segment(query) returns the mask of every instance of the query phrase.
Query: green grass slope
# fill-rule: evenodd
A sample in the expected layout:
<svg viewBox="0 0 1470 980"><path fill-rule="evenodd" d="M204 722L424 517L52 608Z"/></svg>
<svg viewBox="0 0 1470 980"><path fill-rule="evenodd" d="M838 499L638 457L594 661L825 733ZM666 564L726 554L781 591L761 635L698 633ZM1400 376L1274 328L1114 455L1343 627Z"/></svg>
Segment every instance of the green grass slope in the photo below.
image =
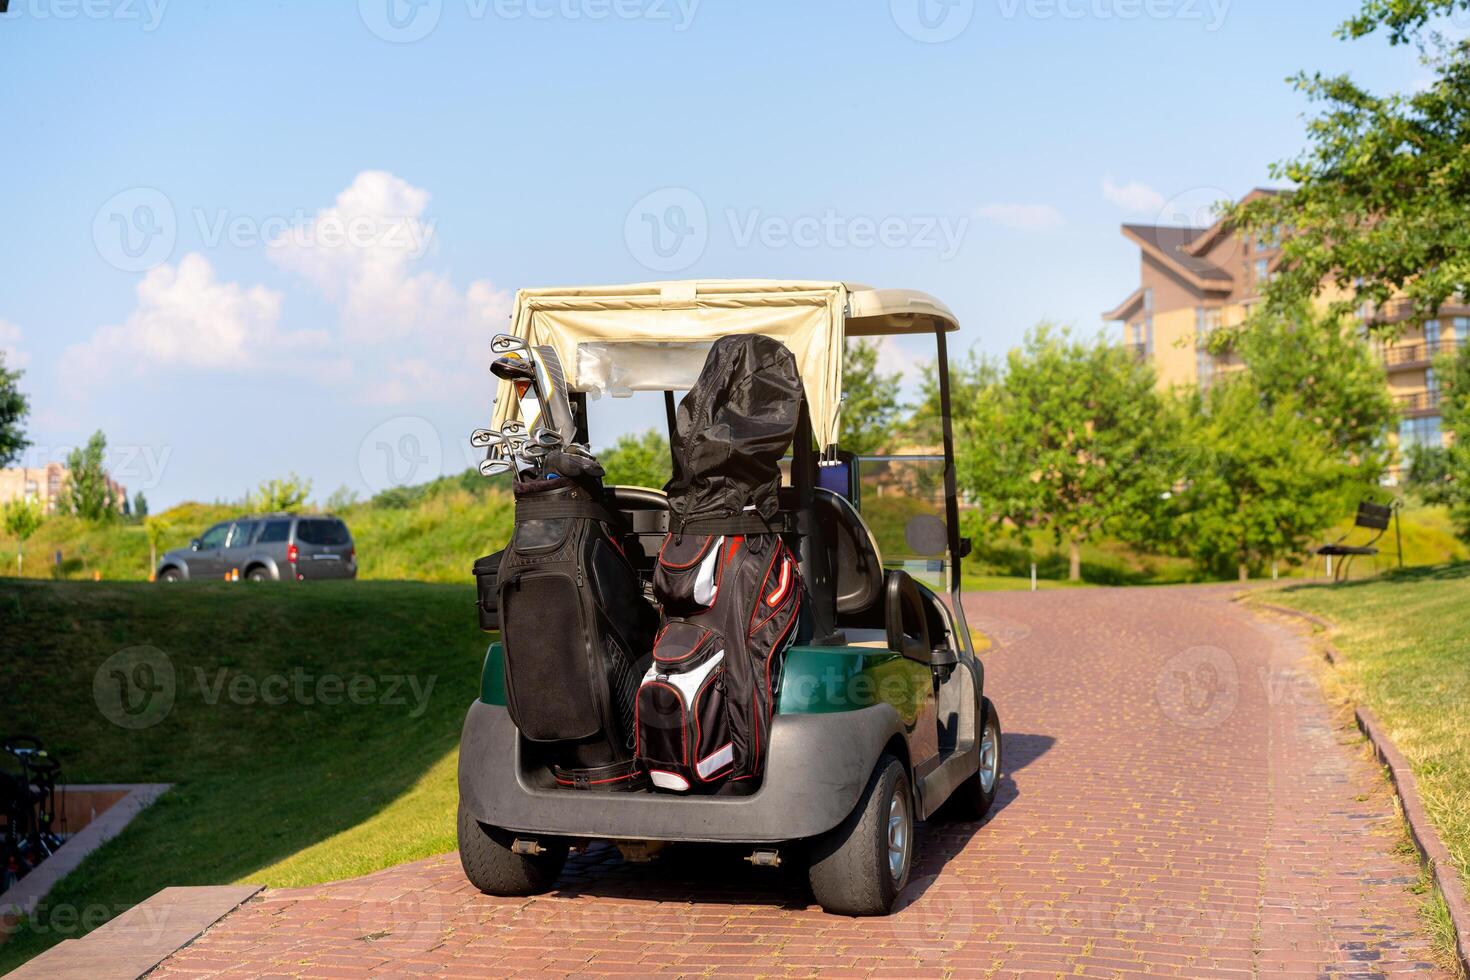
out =
<svg viewBox="0 0 1470 980"><path fill-rule="evenodd" d="M77 914L112 916L168 885L243 882L294 885L347 877L453 848L457 742L465 710L476 695L486 637L476 627L473 586L367 582L245 589L214 582L187 589L162 589L144 584L40 583L0 579L0 715L6 729L36 732L56 752L70 782L169 782L175 788L140 815L124 833L91 855L51 893L35 922L26 923L0 947L0 974L54 943L77 936ZM118 652L141 647L153 650L130 663Z"/></svg>

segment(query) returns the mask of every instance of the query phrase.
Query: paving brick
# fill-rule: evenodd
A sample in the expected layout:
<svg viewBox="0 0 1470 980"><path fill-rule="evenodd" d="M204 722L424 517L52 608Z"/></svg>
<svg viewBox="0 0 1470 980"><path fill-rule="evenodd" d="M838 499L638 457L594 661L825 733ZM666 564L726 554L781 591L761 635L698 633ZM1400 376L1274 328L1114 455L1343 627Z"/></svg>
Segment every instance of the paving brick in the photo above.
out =
<svg viewBox="0 0 1470 980"><path fill-rule="evenodd" d="M1273 977L1440 976L1418 916L1415 866L1392 852L1397 826L1393 804L1360 740L1334 717L1315 686L1311 653L1293 633L1254 619L1219 587L971 595L966 605L971 625L999 639L985 655L987 686L1005 725L1005 770L995 812L986 824L926 824L905 907L887 919L832 918L813 906L797 875L752 869L729 849L687 848L654 865L626 865L613 849L598 845L572 860L557 892L528 900L488 899L468 886L452 853L391 869L355 881L262 893L163 964L159 977L220 970L291 975L578 975L582 974L1050 978L1057 976Z"/></svg>

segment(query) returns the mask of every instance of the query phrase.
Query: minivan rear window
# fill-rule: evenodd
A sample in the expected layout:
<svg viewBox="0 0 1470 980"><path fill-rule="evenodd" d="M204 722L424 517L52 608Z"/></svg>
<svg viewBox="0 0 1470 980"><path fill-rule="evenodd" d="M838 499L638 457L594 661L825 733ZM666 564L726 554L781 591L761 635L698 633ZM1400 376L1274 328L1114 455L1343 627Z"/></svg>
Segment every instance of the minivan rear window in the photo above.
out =
<svg viewBox="0 0 1470 980"><path fill-rule="evenodd" d="M290 522L286 520L273 520L265 523L264 527L256 543L279 543L286 542L289 538Z"/></svg>
<svg viewBox="0 0 1470 980"><path fill-rule="evenodd" d="M324 519L306 519L298 521L296 538L299 542L316 545L347 545L351 540L347 527L341 521Z"/></svg>

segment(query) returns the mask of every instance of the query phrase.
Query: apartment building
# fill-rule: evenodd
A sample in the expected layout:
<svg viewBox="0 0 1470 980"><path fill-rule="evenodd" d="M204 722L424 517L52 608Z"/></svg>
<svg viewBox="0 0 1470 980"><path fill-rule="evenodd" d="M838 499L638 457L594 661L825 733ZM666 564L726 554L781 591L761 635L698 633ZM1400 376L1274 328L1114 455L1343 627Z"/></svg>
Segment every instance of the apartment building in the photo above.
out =
<svg viewBox="0 0 1470 980"><path fill-rule="evenodd" d="M1280 258L1280 233L1248 236L1231 233L1221 221L1207 228L1124 224L1121 233L1141 250L1139 287L1103 318L1121 324L1124 338L1140 359L1153 363L1162 389L1184 384L1207 387L1215 376L1241 367L1235 357L1211 355L1206 341L1212 331L1241 323L1258 301ZM1470 305L1446 305L1435 319L1417 320L1409 302L1395 302L1382 309L1362 311L1368 320L1401 324L1398 337L1390 343L1375 342L1375 350L1385 366L1387 382L1400 413L1399 443L1402 448L1415 443L1441 445L1440 388L1433 366L1434 357L1470 342ZM1280 192L1258 188L1245 198L1249 200Z"/></svg>
<svg viewBox="0 0 1470 980"><path fill-rule="evenodd" d="M0 505L14 499L28 499L40 501L45 514L55 514L62 504L66 484L70 474L67 468L56 462L50 462L38 467L23 467L0 469ZM118 510L122 510L127 493L126 487L109 477L108 481Z"/></svg>

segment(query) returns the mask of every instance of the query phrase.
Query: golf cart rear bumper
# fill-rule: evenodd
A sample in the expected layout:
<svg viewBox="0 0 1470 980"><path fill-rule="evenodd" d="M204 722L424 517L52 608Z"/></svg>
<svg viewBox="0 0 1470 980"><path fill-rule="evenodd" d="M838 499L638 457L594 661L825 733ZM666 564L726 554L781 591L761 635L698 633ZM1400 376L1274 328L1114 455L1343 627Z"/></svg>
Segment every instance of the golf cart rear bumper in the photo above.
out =
<svg viewBox="0 0 1470 980"><path fill-rule="evenodd" d="M482 823L522 833L600 839L765 843L813 837L835 827L853 810L886 744L897 735L902 740L903 725L892 705L881 704L847 712L777 716L772 724L769 760L761 789L747 797L681 796L665 793L600 793L535 785L536 775L523 770L519 735L505 707L473 702L463 729L459 760L459 787L462 804Z"/></svg>

